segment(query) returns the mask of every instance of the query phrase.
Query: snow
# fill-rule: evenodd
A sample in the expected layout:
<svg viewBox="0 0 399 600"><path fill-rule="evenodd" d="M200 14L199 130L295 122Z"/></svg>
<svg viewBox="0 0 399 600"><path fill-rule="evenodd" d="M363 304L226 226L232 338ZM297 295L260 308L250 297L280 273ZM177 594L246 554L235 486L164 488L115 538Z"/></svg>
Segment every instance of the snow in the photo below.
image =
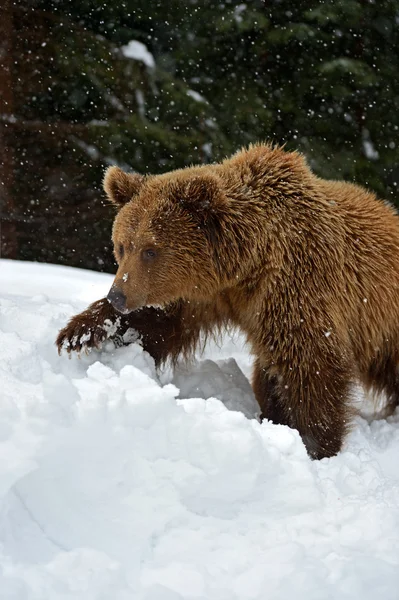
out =
<svg viewBox="0 0 399 600"><path fill-rule="evenodd" d="M70 316L106 294L112 282L112 276L63 267L2 260L0 264L0 369L1 373L0 438L0 600L238 600L274 600L397 599L399 579L399 415L370 423L358 416L344 449L337 457L310 462L297 431L254 419L257 408L247 380L252 360L239 335L226 336L222 345L212 344L194 364L156 374L152 360L137 343L116 350L109 341L105 350L80 357L58 356L54 344L56 334Z"/></svg>
<svg viewBox="0 0 399 600"><path fill-rule="evenodd" d="M246 10L247 6L246 4L240 4L234 7L234 17L236 21L238 24L242 23L243 20L242 13Z"/></svg>
<svg viewBox="0 0 399 600"><path fill-rule="evenodd" d="M151 69L155 67L155 61L153 55L150 53L145 44L136 40L130 40L128 44L122 47L121 50L123 54L126 58L130 58L139 61L143 62L147 67Z"/></svg>
<svg viewBox="0 0 399 600"><path fill-rule="evenodd" d="M194 90L191 90L191 89L187 91L187 95L190 97L194 100L201 103L207 103L207 101L201 94Z"/></svg>
<svg viewBox="0 0 399 600"><path fill-rule="evenodd" d="M370 160L378 160L379 156L379 152L376 150L372 141L370 138L370 134L368 130L365 128L363 128L362 133L362 142L364 155Z"/></svg>

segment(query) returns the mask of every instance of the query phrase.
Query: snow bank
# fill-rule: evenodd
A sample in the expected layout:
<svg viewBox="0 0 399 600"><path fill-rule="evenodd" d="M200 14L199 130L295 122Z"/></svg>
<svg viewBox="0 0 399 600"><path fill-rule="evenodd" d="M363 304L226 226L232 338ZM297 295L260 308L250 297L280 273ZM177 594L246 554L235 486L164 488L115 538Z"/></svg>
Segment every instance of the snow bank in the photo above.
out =
<svg viewBox="0 0 399 600"><path fill-rule="evenodd" d="M107 292L112 280L110 276L45 265L0 261L0 371L1 375L0 436L0 600L188 600L286 600L290 598L312 600L398 598L399 534L399 417L369 424L359 417L343 452L335 458L311 463L297 432L284 427L258 423L253 417L257 408L246 378L251 362L240 337L226 338L222 347L210 346L204 361L157 376L152 360L138 344L116 350L111 346L81 358L58 357L53 340L68 317Z"/></svg>

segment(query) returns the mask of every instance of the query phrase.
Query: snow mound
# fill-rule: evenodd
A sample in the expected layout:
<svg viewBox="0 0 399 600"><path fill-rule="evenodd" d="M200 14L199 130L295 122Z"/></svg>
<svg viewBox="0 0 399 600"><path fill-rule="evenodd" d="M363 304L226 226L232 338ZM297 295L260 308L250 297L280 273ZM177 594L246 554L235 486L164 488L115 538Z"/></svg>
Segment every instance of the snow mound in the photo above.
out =
<svg viewBox="0 0 399 600"><path fill-rule="evenodd" d="M106 293L112 280L110 276L45 265L0 261L0 375L1 379L0 432L0 600L189 600L285 600L291 597L309 600L398 598L399 534L399 417L369 423L358 417L342 454L316 463L309 460L297 431L254 419L257 409L247 378L251 361L240 337L226 337L222 346L210 345L204 360L157 375L152 359L136 344L116 350L110 342L104 350L79 358L58 357L54 344L57 331L72 314Z"/></svg>

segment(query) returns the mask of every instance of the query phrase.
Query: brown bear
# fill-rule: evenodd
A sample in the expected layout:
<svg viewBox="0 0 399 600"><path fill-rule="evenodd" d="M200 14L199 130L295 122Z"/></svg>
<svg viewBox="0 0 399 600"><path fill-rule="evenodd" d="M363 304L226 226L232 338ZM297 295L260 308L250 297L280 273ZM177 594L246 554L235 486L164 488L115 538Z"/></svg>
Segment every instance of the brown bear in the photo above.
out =
<svg viewBox="0 0 399 600"><path fill-rule="evenodd" d="M108 297L95 302L84 312L72 318L56 339L59 350L75 351L100 346L106 337L122 336L130 327L137 331L145 348L158 364L192 354L200 340L230 324L244 331L255 357L253 387L263 418L298 429L311 457L322 458L338 453L351 418L351 390L355 381L385 393L392 410L399 402L399 217L391 207L357 185L320 179L312 173L301 154L268 145L253 145L218 164L196 166L156 176L125 173L115 166L108 169L104 182L105 192L119 210L112 231L118 270Z"/></svg>

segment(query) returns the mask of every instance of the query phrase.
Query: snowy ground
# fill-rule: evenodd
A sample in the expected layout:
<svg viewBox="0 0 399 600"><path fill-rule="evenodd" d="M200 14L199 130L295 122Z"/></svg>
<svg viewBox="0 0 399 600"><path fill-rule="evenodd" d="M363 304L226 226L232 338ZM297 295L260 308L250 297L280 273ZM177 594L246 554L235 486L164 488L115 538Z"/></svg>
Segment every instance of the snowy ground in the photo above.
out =
<svg viewBox="0 0 399 600"><path fill-rule="evenodd" d="M137 345L115 351L110 344L107 350L79 358L58 357L53 340L69 316L108 292L111 276L52 266L0 261L0 463L0 600L278 600L374 600L398 600L399 594L399 416L369 424L359 417L343 452L335 458L311 463L295 430L258 422L252 418L257 409L247 381L251 360L239 337L208 349L207 359L173 375L167 371L158 379L151 358Z"/></svg>

